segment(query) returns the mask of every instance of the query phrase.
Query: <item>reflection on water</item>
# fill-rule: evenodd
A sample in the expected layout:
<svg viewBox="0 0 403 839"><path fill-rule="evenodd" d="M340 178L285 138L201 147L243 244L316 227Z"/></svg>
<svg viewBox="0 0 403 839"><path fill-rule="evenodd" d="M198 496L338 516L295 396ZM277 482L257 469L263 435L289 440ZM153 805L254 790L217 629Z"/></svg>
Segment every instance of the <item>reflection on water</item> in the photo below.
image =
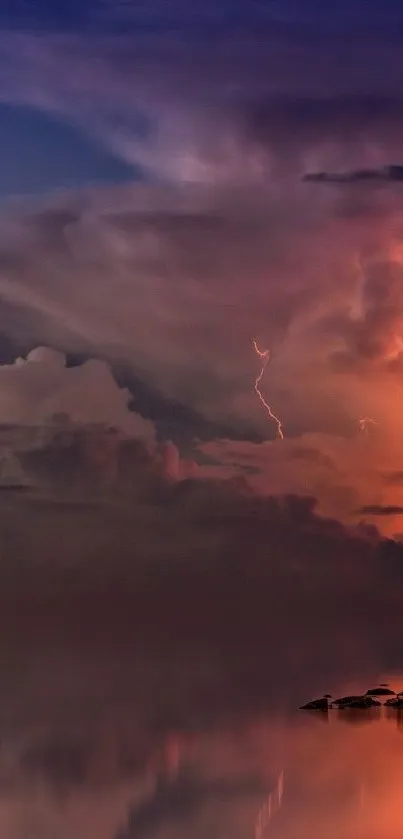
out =
<svg viewBox="0 0 403 839"><path fill-rule="evenodd" d="M39 705L33 690L30 702L7 703L7 684L1 702L0 797L0 836L6 839L194 839L324 839L357 839L400 839L403 834L403 809L400 804L403 775L403 712L390 709L351 710L283 715L240 714L235 718L225 708L215 720L193 719L187 714L186 725L157 722L153 712L162 698L156 694L150 701L149 716L142 714L134 696L116 702L112 684L108 699L104 691L97 702L84 688L79 697L68 690L68 679L60 691L53 694L50 705Z"/></svg>
<svg viewBox="0 0 403 839"><path fill-rule="evenodd" d="M396 837L403 834L403 813L400 803L400 791L403 778L403 723L402 712L383 708L360 712L356 710L331 711L320 719L311 714L294 726L294 737L288 738L287 773L287 792L284 797L284 805L276 826L271 825L271 836L293 839L297 837L316 837L324 834L328 837Z"/></svg>

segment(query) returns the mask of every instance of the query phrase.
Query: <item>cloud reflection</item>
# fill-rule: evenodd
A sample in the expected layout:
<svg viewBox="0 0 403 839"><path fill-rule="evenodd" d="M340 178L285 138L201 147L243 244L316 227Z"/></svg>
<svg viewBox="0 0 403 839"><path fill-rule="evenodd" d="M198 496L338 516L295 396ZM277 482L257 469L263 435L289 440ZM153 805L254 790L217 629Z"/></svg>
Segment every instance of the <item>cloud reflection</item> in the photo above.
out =
<svg viewBox="0 0 403 839"><path fill-rule="evenodd" d="M401 757L403 727L401 714L384 708L375 715L371 713L330 712L328 716L256 714L244 714L214 722L169 728L152 729L142 722L134 703L125 701L86 705L83 690L79 702L66 702L67 693L64 689L61 706L53 698L50 715L39 716L33 705L30 721L18 719L18 703L1 732L0 769L0 830L7 839L31 839L36 837L68 839L72 834L79 839L201 838L208 835L246 839L255 835L257 817L282 776L281 808L274 808L263 835L269 839L311 839L366 836L376 839L398 839L403 829L403 814L399 803L403 769Z"/></svg>

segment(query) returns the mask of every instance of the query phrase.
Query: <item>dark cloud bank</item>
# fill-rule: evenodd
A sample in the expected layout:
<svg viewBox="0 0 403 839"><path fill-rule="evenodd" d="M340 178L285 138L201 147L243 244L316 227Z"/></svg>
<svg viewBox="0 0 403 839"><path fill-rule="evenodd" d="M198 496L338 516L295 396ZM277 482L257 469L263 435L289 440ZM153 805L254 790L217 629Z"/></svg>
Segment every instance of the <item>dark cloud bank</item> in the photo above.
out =
<svg viewBox="0 0 403 839"><path fill-rule="evenodd" d="M119 811L122 826L129 801L134 809L127 837L152 835L159 830L200 829L205 808L230 812L245 800L250 821L268 783L243 766L232 768L228 780L214 776L206 782L200 774L184 774L172 788L143 786L146 766L155 782L166 763L164 744L170 736L202 742L229 725L238 729L263 717L287 713L314 691L337 691L350 680L371 680L378 671L400 669L403 634L401 625L403 549L395 542L381 539L374 528L347 529L337 522L316 516L314 499L259 497L241 480L180 478L180 463L175 448L126 437L104 425L74 424L60 416L43 428L1 427L2 447L12 451L15 478L13 486L3 473L3 489L0 495L0 664L2 673L0 779L4 793L22 795L41 784L51 801L85 801L85 795L111 796L124 786L128 791ZM29 822L14 835L29 838L35 819L30 810Z"/></svg>
<svg viewBox="0 0 403 839"><path fill-rule="evenodd" d="M345 529L341 524L316 516L314 500L295 497L265 498L255 495L242 480L178 479L180 467L173 446L153 451L140 440L121 439L117 432L73 426L48 432L51 438L41 446L13 446L25 480L2 491L0 501L3 508L0 625L8 646L21 650L28 637L38 653L78 644L84 661L86 650L101 649L103 658L118 653L115 663L126 690L135 689L137 680L127 668L127 654L136 669L136 658L159 662L153 677L164 683L160 713L172 722L192 723L190 718L228 711L251 710L258 706L292 705L300 693L364 670L398 664L402 636L399 628L401 549L396 543L380 539L374 529ZM141 712L159 715L158 707L147 708L147 702ZM162 661L173 663L169 676ZM204 666L210 674L202 688ZM186 689L180 691L177 679L185 681ZM192 692L191 711L185 695ZM142 678L144 692L152 687Z"/></svg>
<svg viewBox="0 0 403 839"><path fill-rule="evenodd" d="M377 169L359 169L346 172L334 173L328 172L306 173L302 179L306 182L329 183L342 184L374 182L388 183L389 182L399 182L403 181L403 166L399 165L390 165Z"/></svg>

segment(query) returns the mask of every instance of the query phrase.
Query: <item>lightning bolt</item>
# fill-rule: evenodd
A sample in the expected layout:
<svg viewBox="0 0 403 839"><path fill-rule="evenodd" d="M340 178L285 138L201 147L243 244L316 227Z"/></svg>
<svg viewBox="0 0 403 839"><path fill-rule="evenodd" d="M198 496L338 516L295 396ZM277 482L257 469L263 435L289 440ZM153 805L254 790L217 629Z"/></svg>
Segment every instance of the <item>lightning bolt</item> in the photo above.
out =
<svg viewBox="0 0 403 839"><path fill-rule="evenodd" d="M275 423L277 427L277 437L282 440L284 439L282 423L278 417L273 412L270 406L266 400L260 389L260 384L264 375L267 365L270 359L270 350L261 350L254 338L252 342L256 353L262 361L262 365L259 373L254 382L254 389L261 403L267 412L269 416Z"/></svg>
<svg viewBox="0 0 403 839"><path fill-rule="evenodd" d="M368 434L368 425L378 425L377 421L370 417L366 416L358 420L359 431Z"/></svg>

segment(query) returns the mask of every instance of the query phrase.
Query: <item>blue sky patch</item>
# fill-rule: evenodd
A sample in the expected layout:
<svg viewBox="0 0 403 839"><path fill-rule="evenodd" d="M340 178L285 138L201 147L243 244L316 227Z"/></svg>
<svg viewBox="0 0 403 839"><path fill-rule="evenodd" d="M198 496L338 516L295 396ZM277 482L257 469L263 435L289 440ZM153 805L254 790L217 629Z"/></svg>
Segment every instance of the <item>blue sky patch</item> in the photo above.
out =
<svg viewBox="0 0 403 839"><path fill-rule="evenodd" d="M0 171L0 196L43 194L54 189L68 189L81 188L95 183L104 184L122 183L132 179L141 181L141 173L139 169L114 156L76 128L54 117L30 107L0 104L0 152L2 163Z"/></svg>

